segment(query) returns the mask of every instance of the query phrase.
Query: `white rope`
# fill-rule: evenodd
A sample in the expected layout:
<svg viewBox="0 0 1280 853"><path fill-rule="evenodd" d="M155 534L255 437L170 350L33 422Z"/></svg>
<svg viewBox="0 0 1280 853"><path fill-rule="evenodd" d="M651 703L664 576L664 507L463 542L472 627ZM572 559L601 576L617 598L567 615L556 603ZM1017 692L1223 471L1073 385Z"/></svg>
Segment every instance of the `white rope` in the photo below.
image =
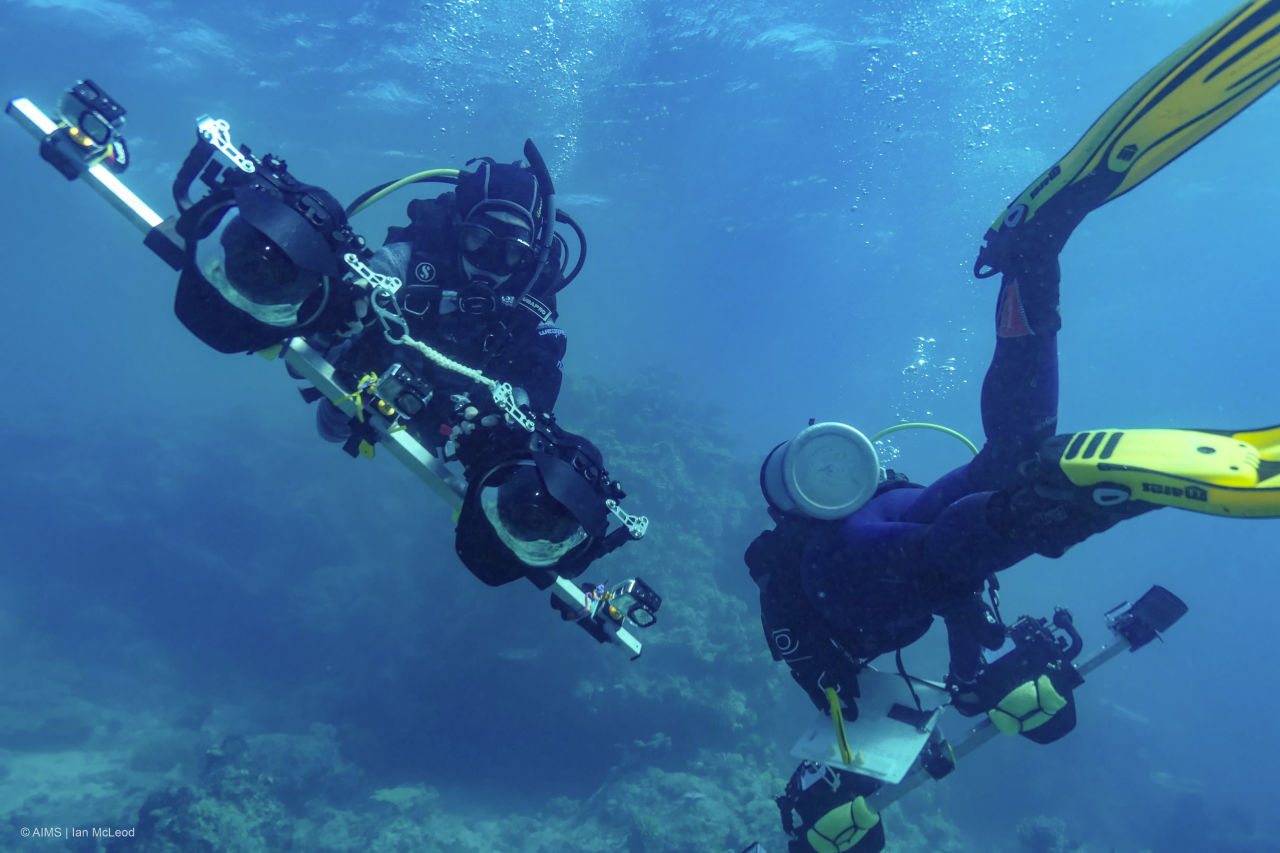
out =
<svg viewBox="0 0 1280 853"><path fill-rule="evenodd" d="M412 338L407 333L396 342L399 344L411 347L440 367L460 374L492 390L496 388L499 383L483 375L479 370L468 367L448 357L427 345Z"/></svg>
<svg viewBox="0 0 1280 853"><path fill-rule="evenodd" d="M385 336L392 344L410 347L441 368L457 373L489 389L495 405L513 421L528 432L532 432L537 428L534 418L523 410L515 399L514 390L509 383L496 381L487 377L479 370L460 363L427 345L411 337L408 332L408 326L394 298L400 280L391 278L396 287L390 287L382 282L372 283L370 304L382 320ZM372 272L352 255L347 255L347 263L359 272ZM393 326L404 330L402 334L392 335ZM391 307L385 308L382 303L383 298Z"/></svg>

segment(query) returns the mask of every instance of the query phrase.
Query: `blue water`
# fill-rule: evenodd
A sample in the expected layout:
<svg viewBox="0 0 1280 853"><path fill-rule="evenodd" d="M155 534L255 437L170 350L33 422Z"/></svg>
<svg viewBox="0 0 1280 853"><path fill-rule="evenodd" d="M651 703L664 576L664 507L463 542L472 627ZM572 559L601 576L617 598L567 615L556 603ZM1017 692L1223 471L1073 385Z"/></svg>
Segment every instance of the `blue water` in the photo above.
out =
<svg viewBox="0 0 1280 853"><path fill-rule="evenodd" d="M161 211L200 114L229 119L235 139L285 157L295 174L348 200L369 186L424 168L455 168L479 154L513 161L534 137L591 245L587 269L560 302L570 341L560 421L599 439L634 511L651 516L653 533L592 568L603 579L642 573L667 599L644 656L634 664L560 623L531 585L485 589L456 562L447 511L388 458L356 462L321 442L281 365L208 351L171 316L173 276L95 195L48 169L16 126L0 132L6 267L0 361L8 366L0 491L0 637L6 661L0 716L0 848L98 849L99 839L21 840L22 827L137 827L146 798L186 786L220 810L214 849L295 849L736 851L754 839L784 850L772 801L795 762L785 754L808 718L807 701L765 651L741 549L766 522L753 480L761 455L815 416L874 430L903 419L932 419L980 437L976 395L991 347L994 286L969 274L981 236L993 217L1152 64L1233 6L1218 0L652 3L633 0L366 2L358 8L277 1L195 11L189 4L13 0L0 7L0 94L46 105L79 77L93 77L129 108L130 185ZM1273 722L1277 526L1164 511L1124 525L1054 561L1035 558L1002 576L1006 615L1070 606L1091 645L1105 639L1100 613L1159 581L1186 599L1191 613L1160 643L1101 669L1080 692L1079 729L1051 747L1000 741L886 814L890 850L1280 850L1272 793L1280 740ZM1274 394L1280 95L1271 93L1138 190L1090 216L1063 253L1062 427L1255 427L1277 421ZM936 434L895 438L896 466L925 481L963 460L964 448ZM377 242L411 196L402 192L353 223ZM1057 848L1020 841L1035 818L1062 821ZM924 671L938 663L933 637L907 658Z"/></svg>

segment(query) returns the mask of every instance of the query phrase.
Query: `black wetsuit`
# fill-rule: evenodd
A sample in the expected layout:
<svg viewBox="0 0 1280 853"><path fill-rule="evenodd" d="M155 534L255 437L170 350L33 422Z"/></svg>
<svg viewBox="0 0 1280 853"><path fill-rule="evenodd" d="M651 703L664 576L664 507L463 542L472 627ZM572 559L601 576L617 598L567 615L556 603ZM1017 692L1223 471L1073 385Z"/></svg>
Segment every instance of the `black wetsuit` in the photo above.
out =
<svg viewBox="0 0 1280 853"><path fill-rule="evenodd" d="M455 194L446 193L434 199L418 200L409 204L410 226L390 228L387 240L369 264L374 271L400 278L404 286L395 294L410 336L465 366L481 370L486 376L524 390L534 411L552 412L560 390L566 334L551 322L555 316L555 293L562 284L558 255L554 253L529 293L538 298L532 304L493 304L488 311L464 310L470 283L462 269L451 230ZM482 412L492 411L491 392L459 373L438 366L414 349L389 343L380 324L375 322L360 338L338 355L338 367L358 377L370 370L381 373L394 363L402 363L434 392L424 410L409 421L414 434L429 447L441 446L459 419L451 396L465 393ZM496 289L499 297L518 295L528 274L518 272Z"/></svg>

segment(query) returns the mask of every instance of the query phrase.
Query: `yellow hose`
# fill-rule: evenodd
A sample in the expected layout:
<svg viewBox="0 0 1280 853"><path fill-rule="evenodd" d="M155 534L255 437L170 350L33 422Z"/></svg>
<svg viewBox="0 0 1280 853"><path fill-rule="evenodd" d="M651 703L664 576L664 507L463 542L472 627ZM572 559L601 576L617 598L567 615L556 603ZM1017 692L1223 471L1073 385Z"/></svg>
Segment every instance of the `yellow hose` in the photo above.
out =
<svg viewBox="0 0 1280 853"><path fill-rule="evenodd" d="M456 169L433 169L419 172L405 177L394 182L366 199L350 212L351 217L355 215L395 191L407 185L426 178L439 177L456 177L461 173Z"/></svg>
<svg viewBox="0 0 1280 853"><path fill-rule="evenodd" d="M972 452L976 456L979 452L979 448L969 439L961 433L953 429L941 425L924 422L910 422L894 425L883 429L870 437L870 441L874 442L888 435L901 430L916 428L936 430L952 436L964 443Z"/></svg>

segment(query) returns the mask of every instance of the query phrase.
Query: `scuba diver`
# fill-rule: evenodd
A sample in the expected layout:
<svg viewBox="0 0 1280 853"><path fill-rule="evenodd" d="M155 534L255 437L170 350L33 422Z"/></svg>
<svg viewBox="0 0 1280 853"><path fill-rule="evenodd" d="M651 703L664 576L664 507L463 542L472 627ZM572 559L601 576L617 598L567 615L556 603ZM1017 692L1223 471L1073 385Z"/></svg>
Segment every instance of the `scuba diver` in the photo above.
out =
<svg viewBox="0 0 1280 853"><path fill-rule="evenodd" d="M511 382L519 401L539 412L551 412L560 390L566 333L554 324L556 294L573 279L563 274L559 258L565 242L553 242L551 256L539 259L540 234L555 227L545 220L555 214L545 206L537 174L531 168L480 158L474 171L459 174L455 190L430 199L416 199L408 205L409 226L390 228L385 243L369 261L369 269L404 281L394 298L412 336L457 361L484 369ZM357 376L385 364L400 363L432 391L422 411L408 421L423 442L438 449L463 420L454 397L476 393L468 377L440 367L417 353L392 344L376 326L329 358ZM351 420L329 401L321 401L317 428L325 439L345 443L352 435Z"/></svg>
<svg viewBox="0 0 1280 853"><path fill-rule="evenodd" d="M552 606L600 642L616 643L634 660L644 647L630 629L653 626L662 597L635 576L609 585L573 582L593 561L647 532L648 520L620 507L625 495L594 443L559 426L552 412L560 385L565 333L554 325L557 293L579 275L586 257L586 236L571 216L557 208L551 175L533 140L524 141L524 161L508 164L477 157L474 170L430 169L370 189L345 209L328 190L296 179L283 159L232 143L229 122L204 115L197 122L197 140L172 183L177 214L161 216L118 178L131 162L123 132L126 109L91 79L80 79L62 95L52 118L28 98L11 99L4 112L40 142L39 155L68 180L82 180L145 235L143 244L179 273L174 314L201 341L219 352L281 357L308 402L321 401L319 431L355 455L370 457L379 443L454 509L456 552L470 571L490 586L525 578L551 593ZM397 190L426 180L455 184L455 191L409 204L409 225L390 229L384 248L375 254L350 224L350 217ZM556 228L562 223L576 236L576 250ZM462 477L448 465L459 461Z"/></svg>
<svg viewBox="0 0 1280 853"><path fill-rule="evenodd" d="M296 180L282 159L231 146L225 122L204 119L200 140L185 161L173 188L181 215L149 231L146 244L181 271L174 311L191 332L219 352L277 352L298 338L318 354L304 373L287 357L290 375L316 385L302 389L304 400L319 403L319 433L354 455L371 456L375 443L391 443L401 431L415 440L406 463L452 479L442 491L457 510L456 551L470 571L491 586L526 577L545 590L561 577L574 578L596 559L646 532L647 518L626 514L618 504L626 495L605 469L601 452L592 442L559 426L552 412L561 385L565 335L554 323L556 294L576 277L585 259L585 236L571 217L556 208L550 175L532 140L524 145L528 166L478 158L473 171L430 170L373 188L345 209L325 189ZM408 204L409 225L390 228L384 248L374 253L350 226L350 217L403 186L426 180L456 184L454 191ZM650 624L661 599L637 578L612 591L583 584L589 603L613 602L611 626ZM566 223L577 237L576 263L569 268L570 250L555 224ZM602 642L613 636L588 619L582 624ZM197 176L210 190L196 202L189 195ZM462 484L443 465L456 459L465 469ZM232 165L218 167L213 154L221 153ZM328 382L341 393L319 391Z"/></svg>
<svg viewBox="0 0 1280 853"><path fill-rule="evenodd" d="M763 631L775 660L784 661L816 707L837 721L858 719L859 675L878 656L896 652L902 677L901 649L921 638L939 616L945 625L950 661L943 689L950 705L965 716L987 715L999 730L1043 744L1064 736L1075 724L1073 691L1081 681L1060 647L987 659L1011 637L998 612L995 575L1034 554L1052 557L1122 521L1164 506L1237 517L1280 517L1280 426L1257 430L1102 430L1056 435L1058 394L1059 252L1086 214L1140 183L1261 95L1280 79L1280 2L1245 3L1176 52L1127 91L1062 159L1037 179L992 223L974 269L979 278L1003 274L995 311L996 346L980 395L986 443L971 461L926 487L881 467L872 442L849 425L815 423L772 450L761 468L761 485L776 527L753 540L744 558L760 590ZM885 845L883 824L866 799L882 785L869 776L808 762L798 768L778 802L791 851L875 853Z"/></svg>
<svg viewBox="0 0 1280 853"><path fill-rule="evenodd" d="M561 387L566 335L555 323L557 293L576 278L585 259L585 237L573 219L555 206L553 183L537 150L530 142L524 151L530 163L500 163L486 156L467 162L473 171L422 174L456 183L454 190L408 203L409 225L390 228L383 246L367 260L374 275L404 282L394 293L373 298L369 326L360 334L342 338L329 348L325 357L354 382L381 371L379 396L399 412L399 424L431 452L446 461L458 460L468 484L457 533L457 552L476 576L494 586L525 575L541 585L545 569L570 577L632 536L634 525L606 533L610 507L625 495L605 471L600 451L589 440L560 428L551 415ZM352 417L328 399L319 398L318 433L356 455L373 436L360 415ZM508 383L512 406L529 416L513 420L475 373ZM577 237L577 259L570 270L568 244L555 228L557 221L569 225ZM356 200L352 211L358 211L389 189L385 184Z"/></svg>

